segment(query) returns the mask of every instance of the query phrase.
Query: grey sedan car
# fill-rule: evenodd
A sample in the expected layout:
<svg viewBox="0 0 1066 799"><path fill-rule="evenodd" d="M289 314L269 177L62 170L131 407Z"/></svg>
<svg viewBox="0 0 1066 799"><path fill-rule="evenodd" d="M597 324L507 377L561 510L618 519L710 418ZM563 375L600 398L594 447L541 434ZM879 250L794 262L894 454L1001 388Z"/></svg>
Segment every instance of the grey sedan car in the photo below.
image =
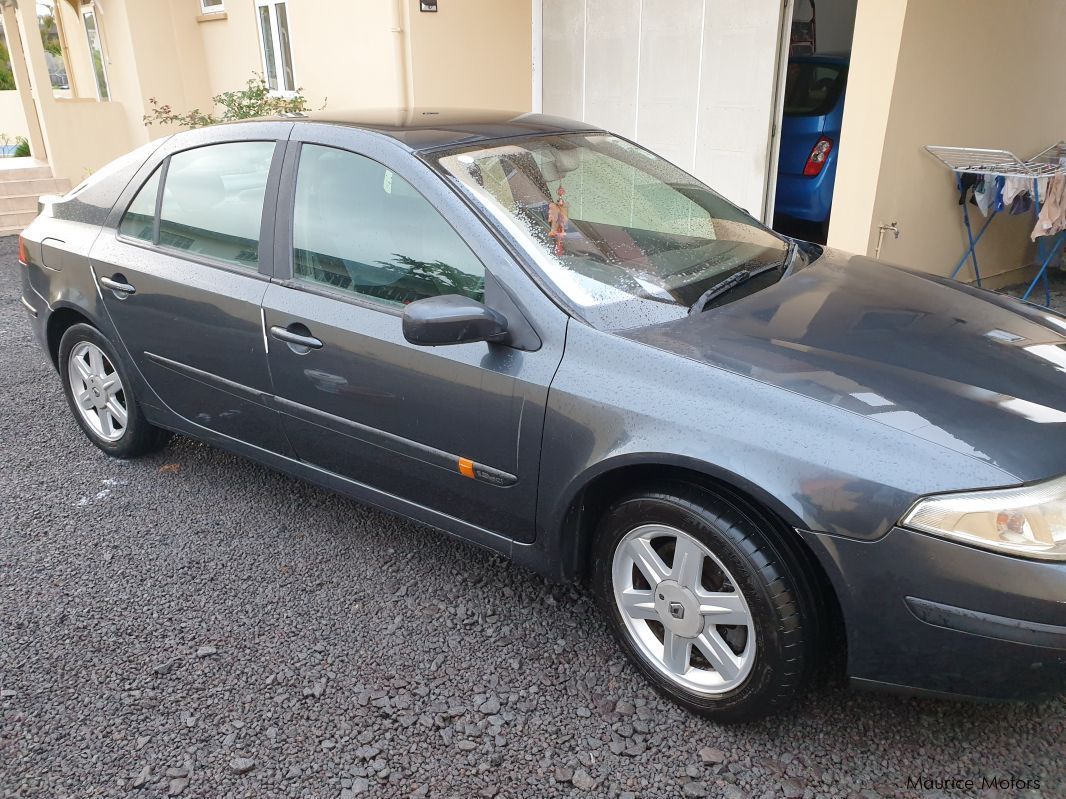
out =
<svg viewBox="0 0 1066 799"><path fill-rule="evenodd" d="M554 579L588 579L621 646L655 688L691 709L725 722L778 712L844 644L847 672L855 683L941 695L1018 699L1058 693L1066 677L1066 317L997 294L781 237L678 168L623 137L579 123L536 115L409 112L391 115L278 118L177 133L119 159L61 198L48 198L20 241L24 303L37 336L59 373L73 415L93 445L124 459L161 447L171 432L191 436L497 551Z"/></svg>

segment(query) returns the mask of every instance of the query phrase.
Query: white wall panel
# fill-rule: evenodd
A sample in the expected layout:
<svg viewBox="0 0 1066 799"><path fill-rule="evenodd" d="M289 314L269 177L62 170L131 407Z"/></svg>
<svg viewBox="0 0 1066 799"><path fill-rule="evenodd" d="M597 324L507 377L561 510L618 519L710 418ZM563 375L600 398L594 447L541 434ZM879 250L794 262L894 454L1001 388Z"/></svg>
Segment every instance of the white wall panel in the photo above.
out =
<svg viewBox="0 0 1066 799"><path fill-rule="evenodd" d="M543 80L543 108L545 113L579 119L583 119L585 54L584 38L585 34L585 0L543 0L542 30L543 34L542 66Z"/></svg>
<svg viewBox="0 0 1066 799"><path fill-rule="evenodd" d="M701 30L704 0L643 0L638 107L637 141L653 150L687 170L693 169L693 153L696 131L696 99L699 89L701 49Z"/></svg>
<svg viewBox="0 0 1066 799"><path fill-rule="evenodd" d="M703 70L700 85L698 129L694 174L730 199L758 216L762 212L770 154L770 134L774 113L774 90L777 72L781 6L779 0L707 0L707 14L703 35Z"/></svg>
<svg viewBox="0 0 1066 799"><path fill-rule="evenodd" d="M585 120L631 138L636 134L638 83L638 49L640 41L640 12L641 0L587 0L586 76L585 91Z"/></svg>
<svg viewBox="0 0 1066 799"><path fill-rule="evenodd" d="M543 0L543 111L584 120L631 137L691 172L756 215L762 214L767 183L782 8L781 0Z"/></svg>

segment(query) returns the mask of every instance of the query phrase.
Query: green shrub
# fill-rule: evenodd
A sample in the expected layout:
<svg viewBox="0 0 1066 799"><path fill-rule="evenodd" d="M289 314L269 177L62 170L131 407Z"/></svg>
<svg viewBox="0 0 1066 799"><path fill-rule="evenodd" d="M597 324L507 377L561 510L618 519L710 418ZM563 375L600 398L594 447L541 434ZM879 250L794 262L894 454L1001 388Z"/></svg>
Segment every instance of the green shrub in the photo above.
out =
<svg viewBox="0 0 1066 799"><path fill-rule="evenodd" d="M153 110L144 116L144 125L163 124L174 124L190 128L197 128L226 121L271 116L288 113L302 113L310 110L306 99L299 90L291 97L272 96L262 75L254 75L247 83L245 88L216 95L213 99L217 106L221 106L222 111L220 115L213 111L206 113L196 109L183 113L176 113L169 104L161 104L154 98L148 98Z"/></svg>
<svg viewBox="0 0 1066 799"><path fill-rule="evenodd" d="M14 157L29 157L31 154L29 142L25 137L19 136L16 139L16 147L14 153Z"/></svg>

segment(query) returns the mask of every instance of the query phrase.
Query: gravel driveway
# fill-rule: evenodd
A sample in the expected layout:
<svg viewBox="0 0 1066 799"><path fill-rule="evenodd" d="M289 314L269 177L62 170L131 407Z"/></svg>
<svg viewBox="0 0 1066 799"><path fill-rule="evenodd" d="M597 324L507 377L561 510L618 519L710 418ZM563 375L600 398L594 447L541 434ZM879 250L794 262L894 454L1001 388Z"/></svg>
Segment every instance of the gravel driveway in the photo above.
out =
<svg viewBox="0 0 1066 799"><path fill-rule="evenodd" d="M178 437L163 453L133 462L111 461L86 442L67 411L56 375L34 343L21 307L14 238L0 239L0 368L4 406L0 424L0 794L6 797L167 796L440 797L673 796L792 797L916 795L913 779L975 778L978 791L948 790L939 795L1017 796L1018 790L979 790L985 776L1040 780L1039 797L1066 793L1066 697L1040 706L980 706L859 693L835 684L819 686L788 716L745 727L722 727L697 719L658 697L622 658L585 590L552 584L464 543L290 479L216 449Z"/></svg>

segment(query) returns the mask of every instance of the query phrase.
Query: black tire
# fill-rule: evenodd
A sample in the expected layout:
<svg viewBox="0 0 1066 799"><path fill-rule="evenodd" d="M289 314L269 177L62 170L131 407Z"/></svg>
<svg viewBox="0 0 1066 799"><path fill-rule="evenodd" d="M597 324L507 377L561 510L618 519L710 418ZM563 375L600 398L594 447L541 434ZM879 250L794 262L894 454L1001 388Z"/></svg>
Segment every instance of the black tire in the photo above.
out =
<svg viewBox="0 0 1066 799"><path fill-rule="evenodd" d="M592 569L593 585L612 632L630 659L660 693L696 713L720 722L750 722L785 709L807 685L814 667L819 620L813 583L796 551L784 543L769 517L743 503L692 485L671 484L628 495L611 506L600 521L594 543ZM749 608L755 635L755 658L747 677L732 690L709 697L689 690L672 681L645 657L632 637L615 600L613 584L613 558L620 542L632 529L652 523L670 526L689 534L708 549L727 568Z"/></svg>
<svg viewBox="0 0 1066 799"><path fill-rule="evenodd" d="M134 394L131 380L115 349L105 336L89 324L79 323L66 330L60 342L58 362L65 396L73 416L91 442L112 457L126 459L134 458L159 449L165 445L170 436L169 432L151 425L145 418ZM69 364L72 351L83 342L93 344L104 353L121 380L123 399L127 413L127 421L120 437L112 441L102 436L87 423L78 407L71 383Z"/></svg>

